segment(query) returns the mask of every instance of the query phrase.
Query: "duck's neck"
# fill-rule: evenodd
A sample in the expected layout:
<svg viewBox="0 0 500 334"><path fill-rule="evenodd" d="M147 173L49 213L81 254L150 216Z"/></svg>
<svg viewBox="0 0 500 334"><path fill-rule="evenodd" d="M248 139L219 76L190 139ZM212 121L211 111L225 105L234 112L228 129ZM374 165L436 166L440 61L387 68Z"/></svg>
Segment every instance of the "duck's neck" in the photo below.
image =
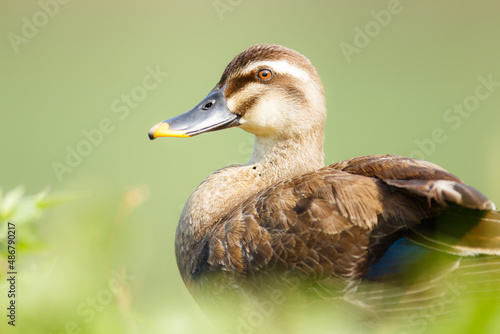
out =
<svg viewBox="0 0 500 334"><path fill-rule="evenodd" d="M253 153L248 164L225 167L212 174L202 182L189 198L182 211L176 235L176 252L178 264L184 279L188 285L196 262L195 256L199 255L206 235L215 229L220 219L233 208L239 205L249 197L277 182L321 168L323 164L323 132L321 128L313 134L303 134L286 138L268 137L256 137Z"/></svg>
<svg viewBox="0 0 500 334"><path fill-rule="evenodd" d="M265 167L266 171L266 177L270 178L272 183L317 169L323 167L323 140L322 136L319 138L312 136L307 137L303 136L292 136L285 138L263 137L256 136L255 139L254 149L250 159L248 165L261 165Z"/></svg>

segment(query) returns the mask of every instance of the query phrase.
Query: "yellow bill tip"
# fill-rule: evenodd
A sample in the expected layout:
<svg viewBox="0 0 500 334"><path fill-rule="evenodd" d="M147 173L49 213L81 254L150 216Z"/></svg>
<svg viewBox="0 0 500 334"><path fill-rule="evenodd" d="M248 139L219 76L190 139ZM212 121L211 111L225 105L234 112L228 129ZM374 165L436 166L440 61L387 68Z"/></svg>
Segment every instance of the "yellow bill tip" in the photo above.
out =
<svg viewBox="0 0 500 334"><path fill-rule="evenodd" d="M164 122L162 122L153 126L149 131L148 135L151 140L155 139L159 137L180 137L185 138L190 137L190 136L186 134L186 132L178 130L171 130L169 124Z"/></svg>

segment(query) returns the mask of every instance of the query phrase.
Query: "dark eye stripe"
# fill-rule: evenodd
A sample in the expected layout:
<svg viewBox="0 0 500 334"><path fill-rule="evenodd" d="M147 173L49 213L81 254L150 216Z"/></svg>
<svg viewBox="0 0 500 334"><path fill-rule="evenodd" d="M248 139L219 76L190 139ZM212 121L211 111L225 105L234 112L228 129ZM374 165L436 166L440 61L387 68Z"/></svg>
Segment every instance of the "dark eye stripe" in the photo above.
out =
<svg viewBox="0 0 500 334"><path fill-rule="evenodd" d="M291 97L303 103L305 103L307 100L305 94L301 89L294 85L292 85L288 84L283 86L284 91Z"/></svg>
<svg viewBox="0 0 500 334"><path fill-rule="evenodd" d="M231 80L226 89L225 94L226 99L230 98L232 96L239 91L244 89L246 85L250 83L250 82L254 82L256 81L254 72L246 75L234 78Z"/></svg>

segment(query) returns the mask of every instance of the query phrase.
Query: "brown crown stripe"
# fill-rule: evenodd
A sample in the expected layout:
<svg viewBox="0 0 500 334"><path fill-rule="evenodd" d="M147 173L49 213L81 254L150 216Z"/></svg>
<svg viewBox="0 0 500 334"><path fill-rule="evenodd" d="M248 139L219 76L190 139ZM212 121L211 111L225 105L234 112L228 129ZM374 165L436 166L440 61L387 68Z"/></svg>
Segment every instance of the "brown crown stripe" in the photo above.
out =
<svg viewBox="0 0 500 334"><path fill-rule="evenodd" d="M220 87L224 85L228 80L250 64L259 61L268 61L285 60L306 70L310 73L317 73L309 60L296 51L278 45L262 44L253 46L237 55L226 67L217 86Z"/></svg>

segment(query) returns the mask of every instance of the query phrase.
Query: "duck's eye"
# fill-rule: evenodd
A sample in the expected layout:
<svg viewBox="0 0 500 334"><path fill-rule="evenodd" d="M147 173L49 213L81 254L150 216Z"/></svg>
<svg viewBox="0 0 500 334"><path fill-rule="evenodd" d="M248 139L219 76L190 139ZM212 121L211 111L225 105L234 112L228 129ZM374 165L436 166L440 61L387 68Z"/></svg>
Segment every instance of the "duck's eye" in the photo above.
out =
<svg viewBox="0 0 500 334"><path fill-rule="evenodd" d="M273 77L273 73L270 70L266 69L261 69L257 74L258 78L264 81L268 81Z"/></svg>

